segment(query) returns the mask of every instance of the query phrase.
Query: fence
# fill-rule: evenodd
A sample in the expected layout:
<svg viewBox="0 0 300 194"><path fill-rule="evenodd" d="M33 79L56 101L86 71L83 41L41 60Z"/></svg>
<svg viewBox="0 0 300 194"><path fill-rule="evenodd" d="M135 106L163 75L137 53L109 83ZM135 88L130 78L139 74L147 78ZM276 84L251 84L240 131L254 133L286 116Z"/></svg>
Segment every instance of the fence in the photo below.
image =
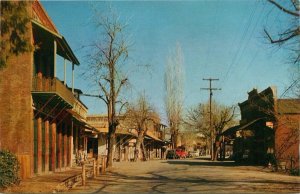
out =
<svg viewBox="0 0 300 194"><path fill-rule="evenodd" d="M68 178L62 182L57 186L55 190L58 192L70 189L81 183L82 187L86 185L86 179L89 178L94 178L100 174L105 174L106 170L106 165L107 157L104 155L102 155L101 158L97 159L93 158L86 160L81 163L82 169L81 173Z"/></svg>

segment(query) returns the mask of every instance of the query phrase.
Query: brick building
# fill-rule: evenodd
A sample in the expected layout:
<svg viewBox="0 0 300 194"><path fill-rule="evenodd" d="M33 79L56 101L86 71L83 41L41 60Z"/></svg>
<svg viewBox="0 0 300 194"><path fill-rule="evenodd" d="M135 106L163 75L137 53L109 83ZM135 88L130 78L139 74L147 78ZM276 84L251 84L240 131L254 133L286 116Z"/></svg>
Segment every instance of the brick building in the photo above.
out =
<svg viewBox="0 0 300 194"><path fill-rule="evenodd" d="M242 160L256 164L265 164L269 162L274 155L278 162L285 162L288 168L293 167L299 167L299 142L300 120L300 99L278 99L277 96L276 88L270 87L259 93L255 88L249 92L247 100L239 104L241 115L240 125L228 129L221 134L225 136L230 140L234 139L233 148L233 158L238 161Z"/></svg>
<svg viewBox="0 0 300 194"><path fill-rule="evenodd" d="M44 174L53 171L62 170L71 166L77 150L85 145L87 139L85 135L89 131L94 131L95 129L85 123L87 108L80 100L80 90L74 89L74 67L80 64L64 37L60 34L42 6L39 1L33 1L28 3L28 12L32 18L28 25L27 35L34 48L32 52L28 52L8 59L7 67L0 71L0 149L6 149L11 151L17 155L21 165L21 178L32 177L35 174ZM66 75L62 81L57 78L57 65L64 65L62 64L57 64L57 56L64 58L65 74L67 62L72 64L72 87L66 86Z"/></svg>
<svg viewBox="0 0 300 194"><path fill-rule="evenodd" d="M286 163L288 169L295 168L299 168L299 156L300 152L299 147L300 125L300 99L277 99L277 110L278 110L276 115L277 119L275 135L275 151L276 157L278 161Z"/></svg>

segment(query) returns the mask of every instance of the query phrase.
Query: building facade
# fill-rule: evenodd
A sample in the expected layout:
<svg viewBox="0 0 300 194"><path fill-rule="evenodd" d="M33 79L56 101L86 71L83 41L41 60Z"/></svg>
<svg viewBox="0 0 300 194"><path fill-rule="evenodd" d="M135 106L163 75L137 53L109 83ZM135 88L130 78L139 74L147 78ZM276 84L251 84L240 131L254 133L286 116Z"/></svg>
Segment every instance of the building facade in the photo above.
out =
<svg viewBox="0 0 300 194"><path fill-rule="evenodd" d="M29 52L16 56L8 58L7 67L0 71L0 149L4 149L9 150L17 155L21 165L21 178L31 177L35 174L44 174L50 171L55 172L71 166L75 157L77 149L84 145L86 130L95 130L85 123L87 108L80 100L79 96L80 92L74 88L74 72L75 66L79 66L79 62L65 39L58 31L39 1L33 1L28 3L27 11L30 16L31 20L28 24L28 30L26 34L32 44L33 50ZM67 60L72 66L72 86L68 87L66 83L66 70ZM63 82L57 78L57 65L65 65L65 76ZM57 64L57 59L58 55L64 59L64 64Z"/></svg>
<svg viewBox="0 0 300 194"><path fill-rule="evenodd" d="M120 123L116 130L116 141L114 146L113 157L114 161L132 161L134 158L135 145L137 140L138 133L137 133L136 129L132 128L129 126L125 126L124 122L120 118ZM163 138L163 134L162 130L164 125L157 123L150 127L147 131L145 135L143 143L146 149L146 158L149 159L158 158L162 158L162 146L164 145ZM94 114L96 115L87 115L87 123L95 128L100 132L96 141L97 143L97 151L98 155L103 155L107 154L107 142L108 124L108 120L107 115Z"/></svg>
<svg viewBox="0 0 300 194"><path fill-rule="evenodd" d="M233 158L237 161L246 161L255 164L262 164L266 165L270 162L284 162L287 168L299 167L299 142L300 120L300 99L277 99L277 92L275 87L270 87L259 93L255 88L249 92L247 100L239 104L241 115L240 125L228 129L221 134L231 141L233 140Z"/></svg>

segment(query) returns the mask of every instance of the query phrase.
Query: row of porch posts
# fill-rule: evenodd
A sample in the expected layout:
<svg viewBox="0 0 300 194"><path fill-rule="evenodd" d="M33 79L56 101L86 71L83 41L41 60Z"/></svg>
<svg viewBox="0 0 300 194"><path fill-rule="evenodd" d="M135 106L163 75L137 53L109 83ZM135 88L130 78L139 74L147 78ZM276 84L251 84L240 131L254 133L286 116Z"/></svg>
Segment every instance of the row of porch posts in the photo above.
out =
<svg viewBox="0 0 300 194"><path fill-rule="evenodd" d="M73 148L72 150L73 138L73 125L61 124L57 129L56 123L54 122L50 124L49 120L43 121L42 117L37 117L37 141L36 145L37 147L36 170L37 174L46 173L50 171L62 170L62 168L71 167L72 165L72 156ZM50 132L51 130L51 136L49 132ZM51 146L50 144L51 141Z"/></svg>

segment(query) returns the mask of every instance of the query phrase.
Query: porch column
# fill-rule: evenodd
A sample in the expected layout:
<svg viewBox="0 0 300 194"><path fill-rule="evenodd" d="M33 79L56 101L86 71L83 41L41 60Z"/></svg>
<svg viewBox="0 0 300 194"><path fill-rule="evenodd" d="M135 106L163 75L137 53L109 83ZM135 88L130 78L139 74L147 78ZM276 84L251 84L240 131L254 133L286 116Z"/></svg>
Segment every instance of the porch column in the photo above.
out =
<svg viewBox="0 0 300 194"><path fill-rule="evenodd" d="M71 121L70 135L69 138L69 152L70 150L69 157L69 166L72 167L73 155L73 132L74 128L73 119Z"/></svg>
<svg viewBox="0 0 300 194"><path fill-rule="evenodd" d="M72 92L74 95L74 63L72 63Z"/></svg>
<svg viewBox="0 0 300 194"><path fill-rule="evenodd" d="M49 171L49 122L47 119L45 122L45 173L48 173Z"/></svg>
<svg viewBox="0 0 300 194"><path fill-rule="evenodd" d="M58 168L61 172L62 162L62 148L61 150L62 142L62 126L60 126L58 130L58 143L57 147L58 163Z"/></svg>
<svg viewBox="0 0 300 194"><path fill-rule="evenodd" d="M67 163L68 149L67 137L68 133L68 125L65 125L65 128L62 130L64 130L63 134L64 134L63 138L64 144L64 154L63 158L64 162L64 166L65 168L67 167Z"/></svg>
<svg viewBox="0 0 300 194"><path fill-rule="evenodd" d="M87 137L84 136L84 151L87 155Z"/></svg>
<svg viewBox="0 0 300 194"><path fill-rule="evenodd" d="M54 40L54 52L53 50L54 54L53 52L54 57L53 55L54 63L53 61L54 67L54 77L56 77L56 60L57 46L56 40Z"/></svg>
<svg viewBox="0 0 300 194"><path fill-rule="evenodd" d="M64 85L66 85L66 73L67 75L66 70L66 59L64 57Z"/></svg>
<svg viewBox="0 0 300 194"><path fill-rule="evenodd" d="M52 123L51 126L52 133L51 134L51 141L52 139L51 146L51 168L52 172L55 172L56 166L56 123Z"/></svg>
<svg viewBox="0 0 300 194"><path fill-rule="evenodd" d="M73 123L73 127L75 131L74 135L73 133L74 137L72 138L75 138L73 149L74 149L76 154L78 151L78 140L79 142L78 134L78 130L77 126L74 125L74 121Z"/></svg>
<svg viewBox="0 0 300 194"><path fill-rule="evenodd" d="M42 171L42 118L40 117L38 117L37 122L37 148L38 146L37 153L37 172L39 175Z"/></svg>
<svg viewBox="0 0 300 194"><path fill-rule="evenodd" d="M129 161L129 157L128 156L129 154L129 150L128 145L125 145L125 150L124 159L125 161Z"/></svg>

